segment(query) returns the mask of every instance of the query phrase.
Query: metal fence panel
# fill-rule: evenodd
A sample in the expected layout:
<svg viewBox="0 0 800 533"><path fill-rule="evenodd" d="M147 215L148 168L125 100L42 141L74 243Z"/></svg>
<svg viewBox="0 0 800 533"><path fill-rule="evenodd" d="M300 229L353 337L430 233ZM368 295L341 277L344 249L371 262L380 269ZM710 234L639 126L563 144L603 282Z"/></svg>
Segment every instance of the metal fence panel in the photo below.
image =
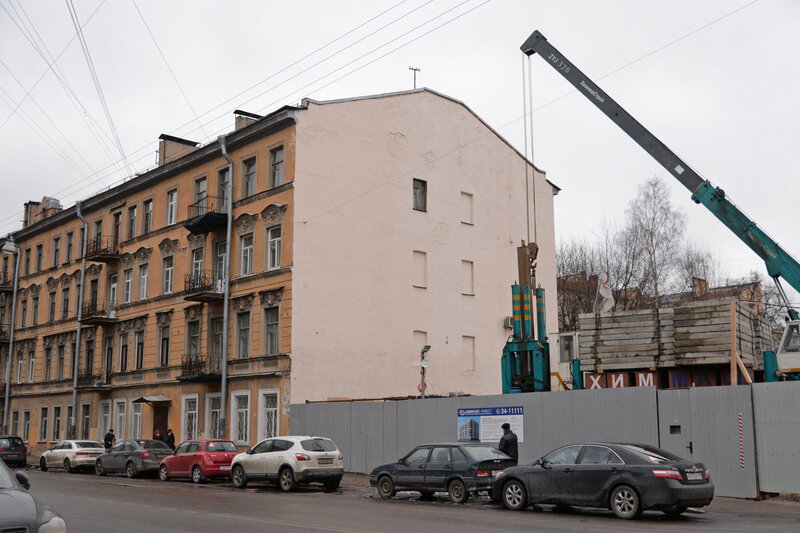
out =
<svg viewBox="0 0 800 533"><path fill-rule="evenodd" d="M800 382L781 382L779 383L761 383L753 385L754 412L756 421L755 430L758 446L758 474L760 490L767 492L779 492L800 493L800 437L800 396Z"/></svg>

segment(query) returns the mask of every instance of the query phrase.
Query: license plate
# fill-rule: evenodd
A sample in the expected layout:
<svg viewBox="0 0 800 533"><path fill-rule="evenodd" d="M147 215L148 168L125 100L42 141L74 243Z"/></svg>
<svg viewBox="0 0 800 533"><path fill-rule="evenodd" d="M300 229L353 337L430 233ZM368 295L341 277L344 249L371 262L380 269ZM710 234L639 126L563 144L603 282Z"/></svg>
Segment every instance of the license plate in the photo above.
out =
<svg viewBox="0 0 800 533"><path fill-rule="evenodd" d="M703 474L701 473L686 473L687 480L694 481L703 479Z"/></svg>
<svg viewBox="0 0 800 533"><path fill-rule="evenodd" d="M221 466L219 467L221 471L227 471L231 469L232 468L228 465L226 466Z"/></svg>

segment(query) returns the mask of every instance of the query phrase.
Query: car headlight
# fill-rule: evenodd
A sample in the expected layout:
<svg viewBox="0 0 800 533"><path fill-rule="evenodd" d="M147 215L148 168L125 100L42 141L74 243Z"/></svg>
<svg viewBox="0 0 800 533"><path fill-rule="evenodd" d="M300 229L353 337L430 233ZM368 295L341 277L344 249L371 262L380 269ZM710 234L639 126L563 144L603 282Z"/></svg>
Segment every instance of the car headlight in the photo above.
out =
<svg viewBox="0 0 800 533"><path fill-rule="evenodd" d="M47 522L43 524L39 527L39 533L67 533L67 528L66 523L61 517L55 516Z"/></svg>

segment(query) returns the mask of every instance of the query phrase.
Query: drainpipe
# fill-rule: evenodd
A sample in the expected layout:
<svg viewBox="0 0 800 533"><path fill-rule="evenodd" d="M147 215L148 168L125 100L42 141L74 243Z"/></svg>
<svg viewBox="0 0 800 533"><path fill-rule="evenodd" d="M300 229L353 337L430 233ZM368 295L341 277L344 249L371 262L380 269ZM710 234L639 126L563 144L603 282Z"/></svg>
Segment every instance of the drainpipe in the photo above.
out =
<svg viewBox="0 0 800 533"><path fill-rule="evenodd" d="M86 247L86 242L88 238L88 224L81 211L81 203L79 200L76 204L76 211L78 219L83 223L84 231L81 246L81 261L80 290L78 296L77 325L74 359L72 401L72 416L69 421L69 425L68 434L70 439L76 439L77 399L77 391L80 362L81 340L81 325L83 302L83 296L85 291Z"/></svg>
<svg viewBox="0 0 800 533"><path fill-rule="evenodd" d="M223 333L221 361L221 392L219 434L216 438L224 438L225 434L227 402L227 373L229 317L230 283L230 264L232 229L233 165L233 161L227 151L225 135L220 135L218 139L222 154L228 162L228 180L226 188L226 211L227 217L226 250L224 265Z"/></svg>
<svg viewBox="0 0 800 533"><path fill-rule="evenodd" d="M18 287L19 267L19 250L10 235L6 242L6 246L10 242L14 249L14 257L15 267L12 302L11 317L9 327L10 334L9 339L8 358L6 367L5 378L4 408L3 413L3 433L8 434L9 407L10 399L11 374L16 312L16 307Z"/></svg>

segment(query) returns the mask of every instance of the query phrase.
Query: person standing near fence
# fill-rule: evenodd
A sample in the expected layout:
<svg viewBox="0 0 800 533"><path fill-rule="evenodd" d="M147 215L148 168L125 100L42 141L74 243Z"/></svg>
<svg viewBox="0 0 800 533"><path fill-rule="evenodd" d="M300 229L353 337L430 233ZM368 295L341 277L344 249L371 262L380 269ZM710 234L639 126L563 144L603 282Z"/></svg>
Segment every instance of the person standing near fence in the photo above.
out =
<svg viewBox="0 0 800 533"><path fill-rule="evenodd" d="M506 422L502 424L503 435L500 440L498 446L499 450L514 459L515 463L518 462L518 440L516 435L510 428L510 424Z"/></svg>

